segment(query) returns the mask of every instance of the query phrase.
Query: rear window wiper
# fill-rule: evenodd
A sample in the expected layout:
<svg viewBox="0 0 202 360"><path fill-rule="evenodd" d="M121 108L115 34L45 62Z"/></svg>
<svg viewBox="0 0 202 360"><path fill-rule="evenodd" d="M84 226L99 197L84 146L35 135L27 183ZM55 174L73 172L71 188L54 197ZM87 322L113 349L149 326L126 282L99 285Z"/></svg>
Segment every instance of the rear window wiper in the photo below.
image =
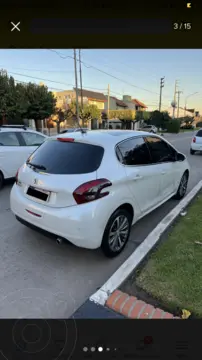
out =
<svg viewBox="0 0 202 360"><path fill-rule="evenodd" d="M46 167L42 166L44 165L36 164L32 163L28 161L27 164L28 165L32 166L34 168L41 170L46 170Z"/></svg>

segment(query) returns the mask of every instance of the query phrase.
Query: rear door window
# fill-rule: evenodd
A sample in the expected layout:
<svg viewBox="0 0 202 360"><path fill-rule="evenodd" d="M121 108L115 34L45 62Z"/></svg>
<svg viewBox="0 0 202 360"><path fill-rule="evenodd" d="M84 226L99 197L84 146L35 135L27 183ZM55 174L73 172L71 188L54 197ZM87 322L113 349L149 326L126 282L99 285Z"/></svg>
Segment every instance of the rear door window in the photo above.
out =
<svg viewBox="0 0 202 360"><path fill-rule="evenodd" d="M45 137L41 135L36 133L26 132L21 132L21 136L22 136L26 144L26 146L37 146L41 145L44 142L46 138Z"/></svg>
<svg viewBox="0 0 202 360"><path fill-rule="evenodd" d="M27 163L31 162L30 163L44 168L44 172L51 174L83 174L90 173L96 171L99 167L101 163L103 157L104 151L103 147L95 145L78 142L64 142L53 139L54 140L47 140L32 154Z"/></svg>
<svg viewBox="0 0 202 360"><path fill-rule="evenodd" d="M155 137L150 137L150 136L145 138L150 152L151 153L152 161L153 163L172 162L174 158L175 152L176 151L163 140L159 138Z"/></svg>
<svg viewBox="0 0 202 360"><path fill-rule="evenodd" d="M118 148L122 156L122 163L125 165L134 165L132 166L139 165L146 165L151 163L151 159L149 151L147 146L143 138L142 137L138 137L136 138L131 138L125 141L121 142L118 146ZM120 155L119 158L120 160Z"/></svg>

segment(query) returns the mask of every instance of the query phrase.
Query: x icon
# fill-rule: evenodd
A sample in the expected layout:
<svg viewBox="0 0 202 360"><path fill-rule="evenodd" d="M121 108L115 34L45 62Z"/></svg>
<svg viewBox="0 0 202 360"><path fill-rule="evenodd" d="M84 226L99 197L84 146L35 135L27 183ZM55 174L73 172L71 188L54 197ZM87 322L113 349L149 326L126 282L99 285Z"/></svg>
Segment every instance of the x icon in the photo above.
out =
<svg viewBox="0 0 202 360"><path fill-rule="evenodd" d="M20 24L20 22L19 22L16 24L12 22L11 21L11 25L14 27L11 29L11 32L15 30L16 29L18 31L20 31L20 28L18 27Z"/></svg>

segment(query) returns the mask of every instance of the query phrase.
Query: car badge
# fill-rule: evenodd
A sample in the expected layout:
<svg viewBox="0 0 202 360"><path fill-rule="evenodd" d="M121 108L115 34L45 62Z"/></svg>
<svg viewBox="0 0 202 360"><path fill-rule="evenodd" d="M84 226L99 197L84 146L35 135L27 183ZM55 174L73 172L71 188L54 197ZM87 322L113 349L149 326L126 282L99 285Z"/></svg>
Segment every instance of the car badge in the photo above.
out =
<svg viewBox="0 0 202 360"><path fill-rule="evenodd" d="M37 179L34 179L34 184L37 184Z"/></svg>

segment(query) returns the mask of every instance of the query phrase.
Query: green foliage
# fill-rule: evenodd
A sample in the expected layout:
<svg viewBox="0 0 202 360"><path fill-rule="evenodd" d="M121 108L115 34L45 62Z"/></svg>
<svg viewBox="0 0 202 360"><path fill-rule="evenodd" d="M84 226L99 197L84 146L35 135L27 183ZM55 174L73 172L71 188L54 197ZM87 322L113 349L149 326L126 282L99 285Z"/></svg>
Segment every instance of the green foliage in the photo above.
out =
<svg viewBox="0 0 202 360"><path fill-rule="evenodd" d="M167 111L163 112L158 112L160 111L156 110L152 112L149 121L148 119L148 123L157 127L158 128L166 129L167 128L167 124L171 121L171 118L168 112Z"/></svg>
<svg viewBox="0 0 202 360"><path fill-rule="evenodd" d="M82 124L83 126L87 124L87 122L93 120L91 119L96 119L100 120L102 115L101 112L101 111L96 105L92 105L84 104L83 109L82 108L80 104L79 107L79 117L82 121ZM65 110L64 113L64 119L66 119L68 121L76 121L76 102L72 102L69 106L68 110Z"/></svg>
<svg viewBox="0 0 202 360"><path fill-rule="evenodd" d="M52 115L55 111L56 100L53 95L46 86L40 86L32 83L24 84L19 83L15 84L14 78L0 72L0 120L2 123L2 120L11 124L22 123L24 118L29 119L34 119L36 123L36 128L40 127L40 124L37 124L37 121L40 121Z"/></svg>
<svg viewBox="0 0 202 360"><path fill-rule="evenodd" d="M180 120L178 119L173 119L171 120L167 123L167 127L166 128L169 133L179 133L180 129Z"/></svg>
<svg viewBox="0 0 202 360"><path fill-rule="evenodd" d="M135 117L136 111L134 110L127 109L129 110L110 110L109 113L109 119L113 119L126 120L135 120Z"/></svg>
<svg viewBox="0 0 202 360"><path fill-rule="evenodd" d="M149 120L151 116L151 112L147 111L136 111L135 120L137 121L144 120L144 121L146 124Z"/></svg>

